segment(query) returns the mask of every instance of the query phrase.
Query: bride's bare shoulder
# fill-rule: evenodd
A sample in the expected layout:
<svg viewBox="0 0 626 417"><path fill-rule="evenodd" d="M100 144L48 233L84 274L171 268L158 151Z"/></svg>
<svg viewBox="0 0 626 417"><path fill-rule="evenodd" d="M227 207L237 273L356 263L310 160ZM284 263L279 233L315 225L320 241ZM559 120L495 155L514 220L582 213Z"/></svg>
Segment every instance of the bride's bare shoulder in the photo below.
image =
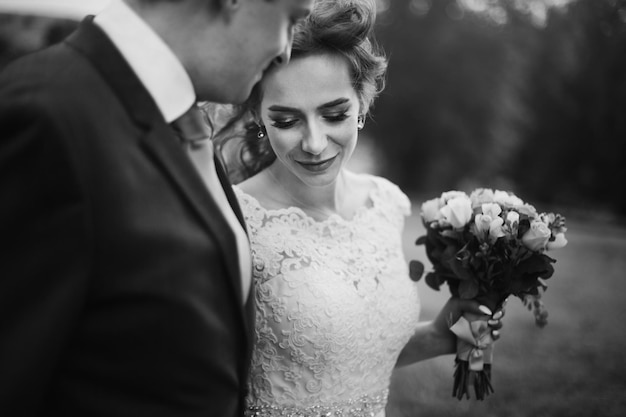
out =
<svg viewBox="0 0 626 417"><path fill-rule="evenodd" d="M251 195L256 198L256 189L263 180L261 173L257 173L257 174L237 184L240 189L247 194Z"/></svg>
<svg viewBox="0 0 626 417"><path fill-rule="evenodd" d="M361 173L356 173L346 170L346 176L350 185L351 189L356 192L363 196L369 195L377 186L376 179L373 175Z"/></svg>
<svg viewBox="0 0 626 417"><path fill-rule="evenodd" d="M245 193L249 195L258 201L261 206L267 209L275 208L276 204L272 197L275 191L271 182L265 170L264 170L236 185Z"/></svg>
<svg viewBox="0 0 626 417"><path fill-rule="evenodd" d="M350 171L346 171L346 177L348 184L348 188L350 191L350 197L349 199L354 207L358 208L362 206L372 206L371 195L372 193L377 187L376 181L374 176L368 174L356 173Z"/></svg>

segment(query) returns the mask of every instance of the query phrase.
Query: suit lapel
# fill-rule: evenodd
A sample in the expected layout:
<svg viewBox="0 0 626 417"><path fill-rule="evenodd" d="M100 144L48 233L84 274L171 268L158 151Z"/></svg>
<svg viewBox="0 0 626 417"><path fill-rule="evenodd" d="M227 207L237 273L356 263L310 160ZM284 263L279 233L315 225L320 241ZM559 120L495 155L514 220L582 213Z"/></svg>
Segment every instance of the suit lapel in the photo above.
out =
<svg viewBox="0 0 626 417"><path fill-rule="evenodd" d="M93 22L93 17L89 17L81 23L78 31L67 39L67 43L89 59L107 81L137 125L145 131L140 140L140 144L161 168L181 192L205 227L220 243L220 249L229 274L228 280L239 305L243 304L241 293L241 274L238 262L235 237L221 211L209 193L199 174L178 142L171 128L164 120L152 98L136 76L133 71L106 35ZM224 187L230 203L239 219L244 220L229 185ZM242 312L242 319L247 327L248 321ZM226 177L220 176L222 183Z"/></svg>
<svg viewBox="0 0 626 417"><path fill-rule="evenodd" d="M227 199L232 209L242 226L247 235L247 229L242 211L237 198L234 193L230 182L227 177L226 171L217 151L214 158L216 170L221 184L224 189ZM248 298L245 304L246 316L246 322L249 340L253 340L253 326L249 325L254 321L255 308L254 285L254 278L251 277L250 289L248 293Z"/></svg>
<svg viewBox="0 0 626 417"><path fill-rule="evenodd" d="M164 171L182 192L183 196L190 204L208 230L220 243L219 247L226 264L230 277L229 281L239 304L243 303L241 287L241 273L237 256L237 247L235 236L221 210L209 193L203 180L176 139L172 137L173 133L170 127L166 124L159 125L155 124L154 129L142 138L142 145L153 158L156 164L160 165Z"/></svg>
<svg viewBox="0 0 626 417"><path fill-rule="evenodd" d="M217 149L214 158L216 170L221 184L224 189L227 199L232 209L244 230L247 232L244 217L238 202L237 198L234 193L230 182L226 173L226 170L221 160L218 156Z"/></svg>

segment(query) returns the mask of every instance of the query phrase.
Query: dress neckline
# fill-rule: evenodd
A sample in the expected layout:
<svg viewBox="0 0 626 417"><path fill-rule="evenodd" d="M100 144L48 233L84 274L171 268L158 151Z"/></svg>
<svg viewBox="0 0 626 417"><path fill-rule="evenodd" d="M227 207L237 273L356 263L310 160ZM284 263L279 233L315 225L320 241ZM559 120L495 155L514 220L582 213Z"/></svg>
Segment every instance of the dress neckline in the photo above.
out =
<svg viewBox="0 0 626 417"><path fill-rule="evenodd" d="M327 218L319 220L306 213L304 210L297 206L293 206L275 209L270 209L266 208L259 202L257 198L245 192L237 185L232 186L235 191L249 200L257 208L269 216L274 216L278 217L286 215L296 214L312 224L320 225L324 225L328 223L350 223L354 222L364 215L377 207L377 201L376 196L380 191L381 187L379 182L376 177L368 174L359 174L368 178L373 183L373 187L369 190L367 199L365 204L356 209L352 218L346 219L336 213L331 214Z"/></svg>

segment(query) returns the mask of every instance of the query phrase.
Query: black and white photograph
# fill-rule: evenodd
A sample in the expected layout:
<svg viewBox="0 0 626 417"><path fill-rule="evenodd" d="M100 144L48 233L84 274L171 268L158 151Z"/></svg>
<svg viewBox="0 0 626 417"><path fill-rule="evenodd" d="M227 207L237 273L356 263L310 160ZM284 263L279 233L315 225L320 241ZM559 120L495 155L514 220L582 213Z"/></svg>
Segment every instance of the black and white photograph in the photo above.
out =
<svg viewBox="0 0 626 417"><path fill-rule="evenodd" d="M0 417L621 417L626 415L626 337L621 319L626 319L626 186L626 0L0 0Z"/></svg>

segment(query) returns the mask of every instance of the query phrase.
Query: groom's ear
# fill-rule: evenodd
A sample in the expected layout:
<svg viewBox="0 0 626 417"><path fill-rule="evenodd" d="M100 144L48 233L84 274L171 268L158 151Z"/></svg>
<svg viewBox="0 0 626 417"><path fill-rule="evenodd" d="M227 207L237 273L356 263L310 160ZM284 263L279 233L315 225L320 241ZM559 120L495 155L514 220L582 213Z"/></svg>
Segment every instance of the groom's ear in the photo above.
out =
<svg viewBox="0 0 626 417"><path fill-rule="evenodd" d="M243 0L209 0L209 7L211 8L211 12L219 16L223 19L230 21L231 18L240 7Z"/></svg>
<svg viewBox="0 0 626 417"><path fill-rule="evenodd" d="M227 12L231 12L235 11L240 7L242 0L212 0L213 3L218 7L220 11Z"/></svg>
<svg viewBox="0 0 626 417"><path fill-rule="evenodd" d="M227 13L230 11L235 10L240 7L241 0L204 0L208 9L213 13Z"/></svg>

